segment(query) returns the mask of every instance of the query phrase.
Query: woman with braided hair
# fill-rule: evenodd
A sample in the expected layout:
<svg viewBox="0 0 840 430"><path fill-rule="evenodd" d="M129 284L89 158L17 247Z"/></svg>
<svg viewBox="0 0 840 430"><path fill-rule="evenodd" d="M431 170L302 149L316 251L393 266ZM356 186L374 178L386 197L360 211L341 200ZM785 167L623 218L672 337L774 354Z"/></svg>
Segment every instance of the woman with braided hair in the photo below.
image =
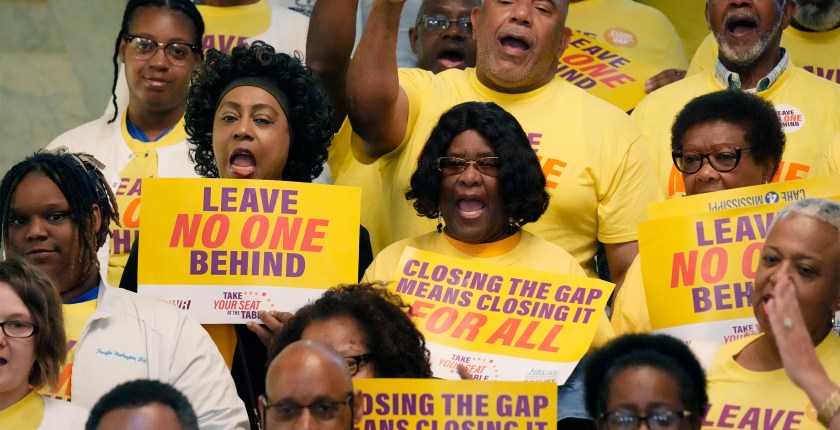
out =
<svg viewBox="0 0 840 430"><path fill-rule="evenodd" d="M101 396L119 383L139 378L160 380L171 384L183 392L195 407L201 428L214 429L247 428L247 415L222 358L207 334L200 325L181 311L167 304L147 299L130 292L110 287L100 273L96 252L107 240L110 221L118 219L116 199L99 168L101 164L90 155L69 153L61 149L55 152L43 152L30 156L10 169L0 183L0 244L7 256L25 259L42 270L50 277L62 298L68 357L55 389L42 393L90 408Z"/></svg>
<svg viewBox="0 0 840 430"><path fill-rule="evenodd" d="M195 5L189 0L129 0L126 5L120 29L114 41L112 95L114 113L84 124L57 137L48 147L67 146L71 151L89 153L104 163L102 170L122 209L121 225L111 224L113 236L107 250L107 276L110 285L119 284L132 243L138 236L140 222L141 179L152 177L195 177L192 164L189 160L183 121L191 73L202 61L201 43L204 30L204 23ZM119 101L116 90L121 68L124 73L128 88L128 105Z"/></svg>

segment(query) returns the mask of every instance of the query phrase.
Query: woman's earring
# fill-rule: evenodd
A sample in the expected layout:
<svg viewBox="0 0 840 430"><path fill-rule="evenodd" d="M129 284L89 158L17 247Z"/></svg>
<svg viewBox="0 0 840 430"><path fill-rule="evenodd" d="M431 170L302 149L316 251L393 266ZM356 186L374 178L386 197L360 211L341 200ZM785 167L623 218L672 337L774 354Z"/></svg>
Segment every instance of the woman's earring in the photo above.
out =
<svg viewBox="0 0 840 430"><path fill-rule="evenodd" d="M441 233L443 229L443 226L441 213L439 209L438 209L437 213L438 217L438 223L436 228L438 233Z"/></svg>

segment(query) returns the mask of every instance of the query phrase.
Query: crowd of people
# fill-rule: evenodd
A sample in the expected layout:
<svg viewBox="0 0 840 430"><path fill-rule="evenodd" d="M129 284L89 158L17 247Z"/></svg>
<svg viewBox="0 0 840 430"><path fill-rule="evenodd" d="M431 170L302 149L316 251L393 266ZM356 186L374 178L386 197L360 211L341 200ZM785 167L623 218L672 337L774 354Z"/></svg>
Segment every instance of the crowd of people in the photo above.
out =
<svg viewBox="0 0 840 430"><path fill-rule="evenodd" d="M663 12L629 0L425 0L407 10L405 0L322 0L284 5L274 1L128 0L113 50L112 97L103 116L63 134L2 174L0 200L0 428L33 429L201 428L206 429L352 428L363 420L363 397L352 381L357 378L435 378L433 358L409 300L394 291L395 272L407 247L480 264L602 279L616 284L609 306L602 310L588 351L557 391L557 428L759 428L840 428L840 343L834 319L840 308L840 204L834 200L807 198L793 202L775 215L762 247L749 299L760 332L717 346L708 362L695 355L699 347L663 334L653 334L647 299L661 287L643 281L638 229L650 204L669 199L840 173L840 0L704 0L705 16L692 16L712 30L697 52ZM358 258L358 277L335 287L300 309L260 310L258 323L201 325L181 309L137 294L139 272L154 269L139 262L141 219L142 180L146 178L215 178L335 184L362 188L358 249L340 251ZM638 82L641 100L629 114L560 71L573 64L562 55L569 46L583 46L575 34L588 37L616 52L602 51L614 73L630 58L657 71ZM456 374L471 380L469 369L460 366Z"/></svg>

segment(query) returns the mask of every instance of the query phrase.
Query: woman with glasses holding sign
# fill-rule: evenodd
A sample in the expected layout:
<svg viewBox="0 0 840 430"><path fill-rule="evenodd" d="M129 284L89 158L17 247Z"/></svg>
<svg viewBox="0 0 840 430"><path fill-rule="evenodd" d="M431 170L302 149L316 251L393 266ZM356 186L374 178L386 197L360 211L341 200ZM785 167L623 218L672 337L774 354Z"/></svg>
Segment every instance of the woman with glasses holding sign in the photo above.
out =
<svg viewBox="0 0 840 430"><path fill-rule="evenodd" d="M831 329L832 312L840 307L840 255L837 251L837 229L840 224L840 207L836 203L799 201L781 213L768 234L757 272L752 294L752 303L763 334L742 338L720 347L709 371L710 408L704 424L712 427L755 428L774 425L764 419L777 419L779 425L818 428L817 419L827 427L840 421L834 417L840 409L840 392L835 381L840 380L840 344ZM772 179L784 149L785 139L774 106L755 96L741 91L721 91L696 98L687 104L677 117L672 128L672 147L675 166L681 171L688 195L767 183ZM628 281L615 299L612 321L618 332L651 330L638 258L628 273ZM809 400L817 414L805 416ZM805 213L815 220L805 220L797 213ZM781 410L772 406L785 405Z"/></svg>
<svg viewBox="0 0 840 430"><path fill-rule="evenodd" d="M675 166L681 171L687 195L691 195L766 183L772 179L784 150L785 140L775 109L767 102L753 95L739 91L721 91L701 96L689 102L677 116L672 127L672 153ZM682 397L682 404L671 406L668 420L660 413L665 409L644 397L649 387L640 379L619 379L614 375L605 376L597 363L588 367L601 378L609 380L614 388L610 391L602 384L598 407L594 412L604 428L637 428L641 417L648 417L649 428L698 428L703 412L685 401L697 384L687 385L682 377L672 377L671 385L676 382ZM623 286L613 299L611 322L617 334L651 332L651 323L645 295L652 292L646 291L642 278L641 261L638 255L629 269ZM606 403L608 394L619 389L629 394L623 402ZM674 414L686 408L691 414L677 418ZM679 398L663 391L663 396L673 402ZM587 383L589 391L600 389ZM650 418L659 416L663 419Z"/></svg>
<svg viewBox="0 0 840 430"><path fill-rule="evenodd" d="M681 172L687 196L767 183L773 178L785 147L785 138L774 107L763 99L745 92L723 90L701 96L689 102L677 116L672 127L672 155L675 167ZM612 311L611 322L617 334L640 332L650 332L651 328L641 270L641 259L637 256L630 268L624 285L615 296Z"/></svg>
<svg viewBox="0 0 840 430"><path fill-rule="evenodd" d="M513 116L494 103L468 102L454 107L442 115L430 135L419 157L417 169L412 176L406 198L414 200L414 206L419 215L438 220L437 231L394 243L380 252L365 274L364 281L392 281L404 250L409 247L457 258L475 260L497 265L526 268L566 275L587 276L582 268L567 251L522 229L523 224L538 221L548 206L549 196L545 189L546 181L537 158L522 127ZM566 417L585 417L579 370L575 369L565 385L560 387L558 406ZM599 322L593 342L594 347L603 344L614 335L607 318L603 316ZM459 368L459 375L466 377L464 370Z"/></svg>
<svg viewBox="0 0 840 430"><path fill-rule="evenodd" d="M0 262L0 429L83 429L88 414L87 410L67 402L40 395L35 390L47 385L53 387L58 385L60 368L67 354L61 300L54 286L44 273L23 260L12 258Z"/></svg>
<svg viewBox="0 0 840 430"><path fill-rule="evenodd" d="M536 156L524 131L514 117L494 103L468 102L456 106L443 114L431 134L418 160L418 166L411 179L411 186L405 197L412 200L419 215L438 220L437 230L418 237L400 241L387 247L379 254L365 273L364 281L391 281L404 249L410 247L465 259L474 259L503 266L523 267L563 274L586 276L579 264L565 250L522 229L523 225L538 220L547 208L549 197L545 189L545 179ZM613 335L609 324L600 324L594 343L602 344Z"/></svg>
<svg viewBox="0 0 840 430"><path fill-rule="evenodd" d="M104 117L80 126L63 134L50 143L49 148L65 146L74 152L85 152L93 155L105 164L103 171L109 185L116 193L118 205L122 210L121 225L112 224L112 236L109 247L104 247L103 252L108 252L107 277L109 285L118 285L132 244L138 235L140 214L141 178L158 177L196 177L189 159L183 122L190 74L202 61L201 44L204 31L204 23L196 7L188 0L132 0L127 3L121 26L114 44L112 92L115 114L110 118ZM129 87L128 106L124 111L119 111L115 93L121 62L124 66L125 77Z"/></svg>

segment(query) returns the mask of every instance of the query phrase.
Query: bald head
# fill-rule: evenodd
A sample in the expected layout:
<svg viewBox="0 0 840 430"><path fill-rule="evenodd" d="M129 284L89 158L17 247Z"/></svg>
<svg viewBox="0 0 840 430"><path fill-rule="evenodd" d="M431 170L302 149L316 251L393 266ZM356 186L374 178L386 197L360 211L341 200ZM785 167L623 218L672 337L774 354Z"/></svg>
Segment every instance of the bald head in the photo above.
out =
<svg viewBox="0 0 840 430"><path fill-rule="evenodd" d="M344 392L352 391L352 382L346 362L340 354L326 344L310 340L301 340L291 344L280 352L270 364L267 374L266 387L269 387L279 379L304 374L315 376L328 375L332 379L343 382L345 387Z"/></svg>
<svg viewBox="0 0 840 430"><path fill-rule="evenodd" d="M312 340L302 340L291 344L280 352L269 366L266 378L266 396L261 397L260 409L266 429L292 428L345 429L353 428L354 416L361 418L359 413L354 414L352 397L353 387L347 363L344 358L327 345Z"/></svg>

